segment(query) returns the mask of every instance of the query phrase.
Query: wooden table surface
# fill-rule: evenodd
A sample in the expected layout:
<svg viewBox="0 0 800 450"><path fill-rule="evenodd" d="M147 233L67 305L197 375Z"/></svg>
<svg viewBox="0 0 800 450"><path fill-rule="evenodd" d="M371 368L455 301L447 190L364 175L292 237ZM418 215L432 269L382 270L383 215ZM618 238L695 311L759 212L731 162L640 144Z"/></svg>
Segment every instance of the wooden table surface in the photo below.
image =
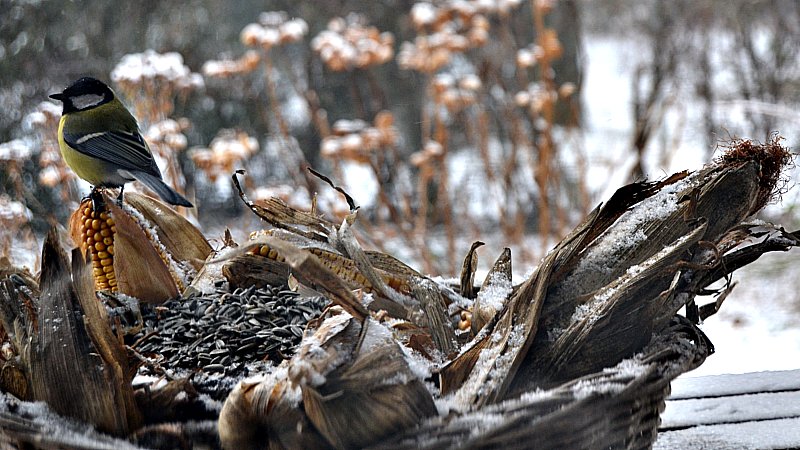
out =
<svg viewBox="0 0 800 450"><path fill-rule="evenodd" d="M654 449L777 449L800 448L800 370L783 371L697 377L681 377L672 382L672 392L663 415Z"/></svg>

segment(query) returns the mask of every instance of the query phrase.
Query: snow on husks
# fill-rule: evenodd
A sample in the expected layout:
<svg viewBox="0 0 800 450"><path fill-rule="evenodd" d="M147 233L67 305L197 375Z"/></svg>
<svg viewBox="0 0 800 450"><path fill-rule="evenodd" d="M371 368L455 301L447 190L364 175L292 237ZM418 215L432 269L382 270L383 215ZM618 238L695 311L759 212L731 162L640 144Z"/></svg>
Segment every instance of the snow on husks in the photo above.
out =
<svg viewBox="0 0 800 450"><path fill-rule="evenodd" d="M388 255L362 251L353 233L358 212L354 205L341 225L292 207L275 198L251 203L234 177L240 197L254 213L274 228L255 233L249 242L239 247L228 234L225 249L206 259L210 249L201 235L165 206L144 196L128 194L123 208L107 198L101 211L86 201L72 218L72 235L100 270L86 271L73 256L74 273L96 274L96 288L112 288L145 301L158 302L159 295L174 295L195 273L194 292L231 289L246 312L235 317L256 327L268 326L267 304L247 304L252 290L277 283L295 290L292 297L323 294L333 305L318 318L310 314L306 331L290 322L288 332L303 340L276 366L237 384L221 408L217 430L225 448L348 448L357 447L422 448L539 445L558 448L595 447L640 448L655 440L659 409L674 377L701 364L713 347L690 319L675 314L715 281L759 254L800 244L793 234L771 229L766 242L744 245L753 234L738 225L761 205L765 192L773 196L787 155L769 148L754 152L738 145L733 155L692 174L680 173L661 181L624 186L553 249L522 285L512 285L510 251L504 251L478 290L474 287L477 241L465 259L459 283L428 278ZM164 333L191 333L197 362L211 358L214 374L226 374L225 364L243 359L225 340L236 341L237 323L219 323L213 343L205 343L198 317L209 317L231 297L224 294L209 304L189 299L170 320L183 328L158 330ZM18 274L0 281L0 305L15 304L16 311L0 308L4 328L15 331L13 315L26 317L25 303L37 295L34 282ZM60 307L48 309L39 333L60 338L75 319ZM87 321L92 333L104 333L117 343L95 301L82 306L99 320ZM6 362L26 354L15 335L2 353L3 370L12 366ZM128 387L131 371L114 365L113 350L104 373L118 373L116 388ZM46 301L57 296L62 277L48 277ZM96 300L83 277L73 275L82 298ZM120 427L108 427L124 434L139 423L135 415ZM142 292L148 283L170 292ZM95 416L79 410L77 417L93 420ZM257 347L258 330L247 344ZM187 390L172 399L192 397Z"/></svg>

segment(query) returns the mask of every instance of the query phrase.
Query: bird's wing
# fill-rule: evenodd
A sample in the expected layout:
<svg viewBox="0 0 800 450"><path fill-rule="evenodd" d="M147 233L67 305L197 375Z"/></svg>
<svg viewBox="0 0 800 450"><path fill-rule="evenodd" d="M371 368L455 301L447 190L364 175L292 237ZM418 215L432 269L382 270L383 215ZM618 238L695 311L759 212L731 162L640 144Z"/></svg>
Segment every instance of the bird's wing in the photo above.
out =
<svg viewBox="0 0 800 450"><path fill-rule="evenodd" d="M148 147L140 133L136 132L131 133L122 131L106 131L86 134L75 134L63 133L64 140L69 146L82 153L95 158L109 162L123 169L141 171L161 176L159 172Z"/></svg>

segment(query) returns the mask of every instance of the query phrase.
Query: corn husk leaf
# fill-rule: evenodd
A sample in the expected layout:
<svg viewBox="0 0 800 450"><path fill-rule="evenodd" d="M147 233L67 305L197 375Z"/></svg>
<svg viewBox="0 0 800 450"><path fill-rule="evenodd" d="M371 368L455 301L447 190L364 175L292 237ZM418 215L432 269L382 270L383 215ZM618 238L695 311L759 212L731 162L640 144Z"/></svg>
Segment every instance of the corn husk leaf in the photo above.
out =
<svg viewBox="0 0 800 450"><path fill-rule="evenodd" d="M290 374L302 388L303 406L309 419L335 448L360 448L378 442L383 438L413 427L424 418L436 414L436 408L429 392L410 370L401 350L388 330L370 318L361 323L346 314L327 318L311 338L305 340L292 364L297 365L299 370L290 370Z"/></svg>
<svg viewBox="0 0 800 450"><path fill-rule="evenodd" d="M131 372L126 366L127 359L121 346L109 329L106 313L96 300L89 270L78 252L73 253L73 262L71 271L66 256L60 248L56 231L50 231L44 245L40 285L42 290L38 306L37 330L33 330L30 341L22 353L22 360L28 365L30 372L32 399L48 403L57 412L92 423L101 430L115 434L127 434L141 424L141 417L133 399L131 384Z"/></svg>
<svg viewBox="0 0 800 450"><path fill-rule="evenodd" d="M158 239L166 248L168 252L176 262L188 263L196 272L201 268L208 255L212 252L212 248L201 232L190 222L167 205L151 197L134 192L126 193L125 199L127 203L143 215L154 227L158 235Z"/></svg>
<svg viewBox="0 0 800 450"><path fill-rule="evenodd" d="M241 381L228 396L219 417L218 430L222 447L226 449L254 450L259 449L326 449L331 447L315 429L299 406L299 388L293 386L285 378L285 365L258 381Z"/></svg>
<svg viewBox="0 0 800 450"><path fill-rule="evenodd" d="M460 295L465 298L469 299L473 299L475 294L474 289L474 281L475 275L478 265L478 261L477 248L484 245L484 243L480 241L474 241L472 244L463 262L460 277Z"/></svg>
<svg viewBox="0 0 800 450"><path fill-rule="evenodd" d="M107 204L116 226L114 265L119 292L136 298L145 303L161 303L179 295L179 290L174 276L149 238L138 223L112 201Z"/></svg>
<svg viewBox="0 0 800 450"><path fill-rule="evenodd" d="M480 292L477 296L473 305L471 328L473 334L477 334L485 325L495 318L499 311L496 307L495 302L488 302L485 300L488 295L496 295L495 288L500 287L505 284L510 285L512 280L512 267L511 252L509 248L505 248L491 268L481 286ZM506 298L503 303L508 300Z"/></svg>

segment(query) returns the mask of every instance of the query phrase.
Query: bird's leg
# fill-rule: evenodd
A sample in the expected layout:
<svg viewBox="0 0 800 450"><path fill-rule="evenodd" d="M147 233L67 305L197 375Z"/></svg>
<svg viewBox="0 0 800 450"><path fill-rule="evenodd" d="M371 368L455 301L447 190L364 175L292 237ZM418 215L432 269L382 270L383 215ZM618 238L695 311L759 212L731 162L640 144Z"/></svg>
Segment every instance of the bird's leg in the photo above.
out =
<svg viewBox="0 0 800 450"><path fill-rule="evenodd" d="M120 207L122 207L123 197L124 187L124 183L121 187L120 185L120 190L119 194L117 198L117 205Z"/></svg>
<svg viewBox="0 0 800 450"><path fill-rule="evenodd" d="M97 212L99 214L100 211L104 211L106 207L104 198L101 191L97 187L93 187L89 195L89 199L91 200L92 204L93 211Z"/></svg>

